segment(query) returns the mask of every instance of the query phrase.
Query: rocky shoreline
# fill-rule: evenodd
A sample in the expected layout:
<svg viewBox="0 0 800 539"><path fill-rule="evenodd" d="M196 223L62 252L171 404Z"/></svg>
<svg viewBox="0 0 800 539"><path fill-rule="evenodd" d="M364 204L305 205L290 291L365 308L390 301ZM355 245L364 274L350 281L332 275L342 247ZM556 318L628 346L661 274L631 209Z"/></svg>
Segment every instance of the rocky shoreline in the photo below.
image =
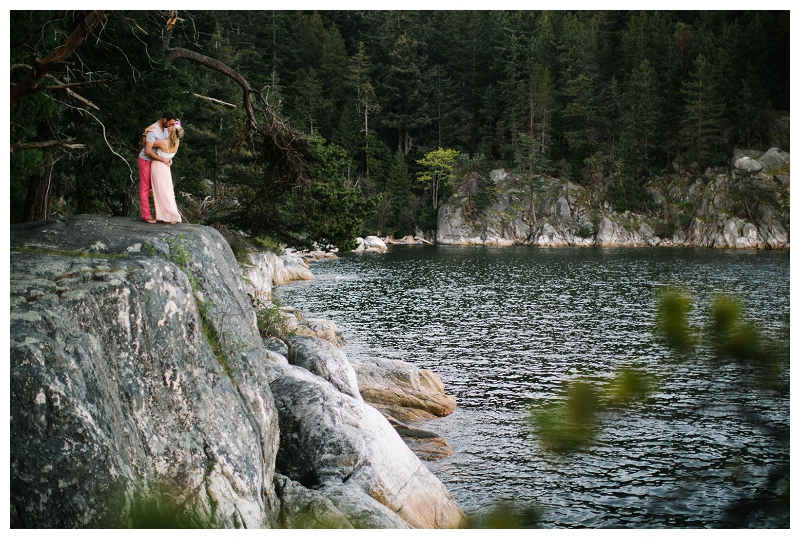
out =
<svg viewBox="0 0 800 539"><path fill-rule="evenodd" d="M735 151L729 167L711 168L700 174L670 174L651 178L644 186L652 201L650 213L617 212L607 204L596 203L586 188L562 179L538 176L531 179L513 175L502 169L492 171L488 176L497 193L491 206L480 212L471 207L466 187L459 189L439 210L436 243L446 245L531 245L551 247L575 246L628 247L699 247L733 249L764 249L789 250L789 154L777 148L764 152L748 150Z"/></svg>
<svg viewBox="0 0 800 539"><path fill-rule="evenodd" d="M417 419L450 413L456 405L435 374L402 362L350 363L340 346L345 341L331 320L305 319L290 308L279 312L294 329L284 340L260 334L254 303L270 301L272 285L312 277L302 256L258 254L241 267L218 231L198 225L152 226L135 219L79 215L71 218L12 226L10 266L11 486L11 527L20 528L132 527L156 520L180 527L291 528L459 528L469 523L451 494L419 459L448 455L447 442L412 425Z"/></svg>

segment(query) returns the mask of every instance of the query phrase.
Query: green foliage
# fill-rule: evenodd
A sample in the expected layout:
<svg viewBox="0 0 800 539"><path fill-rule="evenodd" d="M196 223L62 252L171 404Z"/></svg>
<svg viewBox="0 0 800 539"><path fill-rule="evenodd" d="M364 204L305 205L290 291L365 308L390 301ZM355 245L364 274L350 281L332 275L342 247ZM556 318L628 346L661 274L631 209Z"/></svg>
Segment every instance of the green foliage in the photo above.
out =
<svg viewBox="0 0 800 539"><path fill-rule="evenodd" d="M581 225L575 233L578 237L585 238L590 238L594 236L594 232L593 229L585 225Z"/></svg>
<svg viewBox="0 0 800 539"><path fill-rule="evenodd" d="M590 383L581 381L569 383L565 391L565 398L557 403L531 411L529 420L536 436L547 450L557 453L568 453L573 452L588 445L594 439L596 428L596 415L600 407L599 391Z"/></svg>
<svg viewBox="0 0 800 539"><path fill-rule="evenodd" d="M720 135L720 125L724 111L723 103L719 99L718 90L714 82L711 64L703 55L698 55L694 63L694 69L690 74L690 78L684 82L682 91L685 99L684 115L682 121L682 138L689 158L706 164L718 162L723 156Z"/></svg>
<svg viewBox="0 0 800 539"><path fill-rule="evenodd" d="M741 301L734 297L724 294L715 294L710 304L710 322L705 331L706 339L718 360L732 359L751 368L761 383L771 388L778 381L784 367L785 359L783 355L785 351L765 337L761 329L752 322L743 318Z"/></svg>
<svg viewBox="0 0 800 539"><path fill-rule="evenodd" d="M104 503L94 514L96 515L88 528L123 529L205 529L218 527L208 515L197 513L197 500L186 498L182 488L174 486L167 480L162 480L148 486L142 481L137 481L132 484L121 481L111 487Z"/></svg>
<svg viewBox="0 0 800 539"><path fill-rule="evenodd" d="M143 248L148 255L150 256L154 256L158 255L156 250L149 242L145 242L143 246Z"/></svg>
<svg viewBox="0 0 800 539"><path fill-rule="evenodd" d="M364 199L359 191L346 186L343 170L347 167L347 156L341 147L331 144L326 145L324 139L315 135L312 139L313 151L318 163L314 173L319 179L306 190L304 200L295 205L295 209L301 209L300 214L304 220L303 227L307 235L307 240L323 245L333 244L346 252L356 247L355 239L361 232L362 223L374 214L379 198Z"/></svg>
<svg viewBox="0 0 800 539"><path fill-rule="evenodd" d="M425 231L436 230L438 226L438 211L430 207L423 208L418 217L418 222L421 229Z"/></svg>
<svg viewBox="0 0 800 539"><path fill-rule="evenodd" d="M657 384L654 376L641 369L629 366L621 369L609 383L605 391L605 402L610 406L623 406L638 402L644 401L656 388Z"/></svg>
<svg viewBox="0 0 800 539"><path fill-rule="evenodd" d="M295 335L295 331L290 328L282 311L280 302L274 299L267 302L256 298L253 302L257 321L257 326L262 337L275 337L282 339Z"/></svg>
<svg viewBox="0 0 800 539"><path fill-rule="evenodd" d="M266 235L263 235L250 238L250 242L259 249L271 252L277 255L280 255L283 249L283 247L279 241L273 238Z"/></svg>
<svg viewBox="0 0 800 539"><path fill-rule="evenodd" d="M642 182L637 180L627 173L609 175L605 182L605 199L611 204L615 211L622 212L629 210L635 212L640 212L649 210L652 203L652 199L645 190Z"/></svg>
<svg viewBox="0 0 800 539"><path fill-rule="evenodd" d="M581 74L568 82L564 92L568 102L563 112L567 127L564 136L568 143L573 163L582 164L585 158L596 148L599 141L598 125L600 122L599 113L596 103L594 83L586 76Z"/></svg>
<svg viewBox="0 0 800 539"><path fill-rule="evenodd" d="M455 178L454 169L456 158L459 154L457 150L439 148L425 154L422 159L417 160L417 163L423 167L423 171L417 173L417 183L422 185L430 191L434 209L439 208L439 196L441 191L452 184Z"/></svg>
<svg viewBox="0 0 800 539"><path fill-rule="evenodd" d="M656 74L648 59L643 59L639 65L633 71L623 94L621 118L623 128L620 140L620 150L625 162L628 173L635 177L640 177L648 173L653 166L657 148L658 134L658 126L660 122L660 108Z"/></svg>
<svg viewBox="0 0 800 539"><path fill-rule="evenodd" d="M741 302L732 296L717 293L709 303L708 322L704 328L693 327L690 319L693 303L691 295L684 289L669 287L662 290L657 297L654 334L683 361L696 357L695 352L701 347L709 349L714 360L720 365L731 360L742 368L740 384L731 391L745 391L749 386L759 390L780 391L783 386L780 380L788 364L788 348L780 342L769 339L757 325L743 318ZM619 370L610 381L603 385L577 380L568 383L560 400L553 404L531 410L528 419L535 435L545 449L555 453L570 453L581 450L593 443L596 433L607 416L605 412L645 401L658 387L658 379L647 369L628 366ZM751 419L751 412L744 410L743 415Z"/></svg>
<svg viewBox="0 0 800 539"><path fill-rule="evenodd" d="M395 232L400 231L408 231L409 233L413 231L414 221L412 202L411 178L402 150L398 149L395 153L386 180L386 192L388 193L391 206L391 211L394 217L390 222L393 227Z"/></svg>
<svg viewBox="0 0 800 539"><path fill-rule="evenodd" d="M730 190L732 197L730 208L733 214L741 219L753 222L762 217L762 206L772 206L776 201L773 199L774 191L770 189L766 189L762 188L750 178L744 177L732 185Z"/></svg>
<svg viewBox="0 0 800 539"><path fill-rule="evenodd" d="M631 405L642 402L654 391L657 385L654 377L642 369L629 366L620 369L610 381L603 385L594 384L586 381L576 380L568 383L560 401L544 407L530 410L529 421L537 438L548 451L565 454L581 450L593 442L605 412L612 409Z"/></svg>
<svg viewBox="0 0 800 539"><path fill-rule="evenodd" d="M778 340L767 337L756 324L743 318L741 300L726 294L717 293L710 299L708 316L709 320L704 329L695 329L694 333L703 337L696 344L711 350L715 367L728 369L734 366L738 374L734 382L728 389L742 403L732 412L737 419L752 425L766 436L766 443L785 446L785 457L767 465L765 489L754 489L749 484L738 500L725 510L725 523L729 526L745 526L750 516L768 513L789 514L789 438L788 423L784 429L768 412L762 412L747 404L752 390L788 399L789 386L783 380L784 374L789 367L789 345L788 334L779 334ZM660 305L659 309L675 319L669 321L668 326L684 328L689 326L688 308L665 308ZM669 345L682 357L686 348L684 339L677 339ZM670 295L661 297L660 304L671 301ZM698 402L698 408L704 406Z"/></svg>
<svg viewBox="0 0 800 539"><path fill-rule="evenodd" d="M696 337L690 329L688 321L688 315L692 307L692 300L688 293L684 290L676 288L665 288L660 293L658 298L655 328L655 334L666 342L671 347L681 352L690 351L696 343Z"/></svg>
<svg viewBox="0 0 800 539"><path fill-rule="evenodd" d="M236 259L240 264L249 263L249 254L253 253L256 250L251 243L252 240L244 238L240 233L224 225L218 223L213 226L214 228L219 231L230 247Z"/></svg>

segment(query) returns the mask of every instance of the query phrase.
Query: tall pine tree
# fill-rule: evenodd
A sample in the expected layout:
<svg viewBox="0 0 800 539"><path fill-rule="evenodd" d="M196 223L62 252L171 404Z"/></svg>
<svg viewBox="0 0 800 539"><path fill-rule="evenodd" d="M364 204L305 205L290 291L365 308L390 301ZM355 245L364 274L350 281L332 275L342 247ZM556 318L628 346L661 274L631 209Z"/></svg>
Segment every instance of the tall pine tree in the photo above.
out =
<svg viewBox="0 0 800 539"><path fill-rule="evenodd" d="M720 160L724 155L720 150L720 127L724 109L724 105L714 84L712 67L703 54L698 56L694 62L693 69L689 75L689 79L684 82L682 90L685 101L683 116L681 120L681 132L684 149L690 161L696 161L700 166L705 167Z"/></svg>

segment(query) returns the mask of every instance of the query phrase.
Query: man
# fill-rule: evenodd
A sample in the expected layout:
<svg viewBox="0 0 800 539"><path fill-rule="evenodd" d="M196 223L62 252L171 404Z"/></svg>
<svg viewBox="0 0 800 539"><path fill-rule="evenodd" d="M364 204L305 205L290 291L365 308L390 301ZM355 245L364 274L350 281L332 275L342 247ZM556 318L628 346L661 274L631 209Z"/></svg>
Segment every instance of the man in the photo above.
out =
<svg viewBox="0 0 800 539"><path fill-rule="evenodd" d="M169 166L172 164L172 159L161 157L153 150L153 144L158 139L168 139L169 135L169 128L175 123L176 117L174 113L167 111L162 114L162 118L143 132L144 143L138 157L140 207L142 219L148 223L155 225L156 221L152 216L150 209L151 178L150 173L151 164L154 159L162 162Z"/></svg>

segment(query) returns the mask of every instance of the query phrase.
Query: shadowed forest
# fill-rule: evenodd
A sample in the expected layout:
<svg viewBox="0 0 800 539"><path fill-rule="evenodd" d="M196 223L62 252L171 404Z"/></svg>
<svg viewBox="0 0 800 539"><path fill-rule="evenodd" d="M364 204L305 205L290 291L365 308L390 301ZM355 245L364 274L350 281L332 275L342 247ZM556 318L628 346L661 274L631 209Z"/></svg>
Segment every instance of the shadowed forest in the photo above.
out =
<svg viewBox="0 0 800 539"><path fill-rule="evenodd" d="M699 172L727 161L735 147L765 150L776 145L788 152L789 76L789 11L618 12L614 11L345 11L81 12L11 11L11 220L17 222L84 213L138 216L136 158L141 131L169 109L179 116L187 132L173 168L177 201L188 222L219 223L290 245L331 244L349 248L358 234L404 234L435 229L437 208L464 173L503 167L522 173L563 178L584 186L616 208L646 211L649 203L641 185L654 174ZM445 148L447 175L436 183L436 150Z"/></svg>

